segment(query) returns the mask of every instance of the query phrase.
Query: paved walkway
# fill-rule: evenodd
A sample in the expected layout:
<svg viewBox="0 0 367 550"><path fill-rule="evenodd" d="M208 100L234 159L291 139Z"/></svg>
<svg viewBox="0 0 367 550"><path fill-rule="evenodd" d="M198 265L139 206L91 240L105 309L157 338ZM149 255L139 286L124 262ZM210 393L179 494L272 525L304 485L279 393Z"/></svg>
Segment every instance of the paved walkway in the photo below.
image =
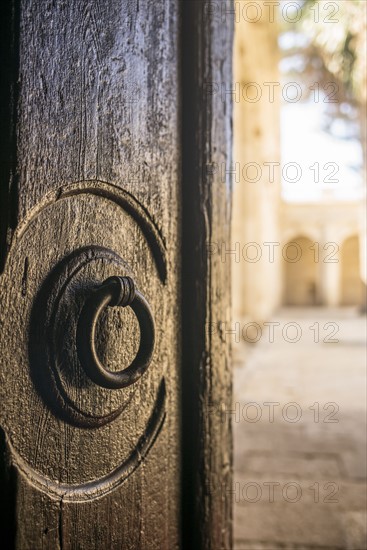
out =
<svg viewBox="0 0 367 550"><path fill-rule="evenodd" d="M366 319L353 310L285 309L272 321L279 324L265 327L257 344L242 344L235 346L234 396L235 400L234 411L235 471L233 493L235 508L235 550L307 550L366 550L366 358L365 351ZM247 326L251 338L256 338Z"/></svg>

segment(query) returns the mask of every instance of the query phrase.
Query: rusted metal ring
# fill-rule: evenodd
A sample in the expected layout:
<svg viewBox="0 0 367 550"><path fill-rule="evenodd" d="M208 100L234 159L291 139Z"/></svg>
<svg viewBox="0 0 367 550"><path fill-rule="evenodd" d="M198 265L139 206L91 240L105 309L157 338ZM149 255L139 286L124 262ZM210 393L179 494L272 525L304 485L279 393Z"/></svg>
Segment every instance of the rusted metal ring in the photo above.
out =
<svg viewBox="0 0 367 550"><path fill-rule="evenodd" d="M90 379L100 386L110 389L119 389L129 386L137 381L145 372L149 366L153 355L155 340L155 324L149 304L143 295L138 291L132 278L115 276L107 279L94 291L84 305L78 320L76 339L78 357L85 372ZM99 359L95 347L95 335L97 322L102 312L108 306L120 306L125 307L130 306L138 319L140 331L140 342L138 352L131 364L125 369L114 372L105 368Z"/></svg>

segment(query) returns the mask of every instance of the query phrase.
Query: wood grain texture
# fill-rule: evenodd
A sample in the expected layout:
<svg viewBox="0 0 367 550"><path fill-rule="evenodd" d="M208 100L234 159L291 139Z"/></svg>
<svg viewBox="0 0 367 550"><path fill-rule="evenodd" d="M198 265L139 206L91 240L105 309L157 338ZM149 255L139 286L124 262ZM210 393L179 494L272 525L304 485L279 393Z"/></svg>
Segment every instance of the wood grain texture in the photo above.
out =
<svg viewBox="0 0 367 550"><path fill-rule="evenodd" d="M219 325L230 321L230 262L222 262L219 254L211 255L212 245L223 243L230 244L231 178L229 174L223 180L221 168L231 163L231 94L221 94L222 86L228 89L232 84L232 66L231 53L233 29L233 16L230 3L189 1L183 3L183 38L182 55L183 77L183 184L182 189L183 211L183 413L183 528L185 548L219 550L233 547L231 523L232 514L231 497L232 439L229 415L221 419L221 412L231 408L231 371L229 342L219 331Z"/></svg>
<svg viewBox="0 0 367 550"><path fill-rule="evenodd" d="M19 40L19 98L16 104L16 142L3 134L9 146L17 145L14 157L17 215L1 281L0 316L0 423L4 431L4 456L0 486L1 495L12 494L16 528L9 531L9 548L27 549L174 549L180 545L179 511L180 505L179 362L180 320L177 314L178 293L180 161L178 51L178 2L139 0L40 0L22 0L19 4L19 28L14 30ZM152 306L157 328L157 342L153 361L145 376L126 391L97 391L81 373L67 374L75 365L71 348L76 319L72 316L74 302L81 290L115 273L116 265L108 259L95 257L73 278L59 302L58 316L65 315L65 339L61 338L59 354L65 394L87 415L108 413L123 405L120 415L103 425L83 427L66 417L39 390L38 380L47 385L47 370L28 338L46 337L38 324L42 316L32 313L40 291L51 272L70 255L82 247L92 251L102 246L119 256ZM121 308L109 308L98 332L98 350L111 369L129 365L138 334L133 318ZM156 407L163 378L166 386L164 409L159 414L155 430L149 428ZM48 319L56 305L46 300L41 301ZM2 230L10 226L9 215ZM3 210L9 213L8 198ZM9 128L15 125L9 117Z"/></svg>
<svg viewBox="0 0 367 550"><path fill-rule="evenodd" d="M128 550L219 549L232 547L230 493L221 489L231 483L231 430L214 412L230 407L231 393L230 350L220 331L207 329L229 319L229 264L207 253L212 242L229 242L231 184L221 179L220 163L230 161L231 123L230 95L208 93L212 84L231 83L232 18L228 14L224 22L203 0L13 0L9 14L15 46L7 49L14 57L5 90L12 101L2 139L13 155L1 176L6 185L3 192L1 236L5 267L0 279L0 493L8 497L9 507L1 516L0 530L9 547L21 550L98 550L103 548ZM117 263L94 252L104 247L121 258L127 274L131 274L152 306L157 328L156 353L146 375L131 388L114 393L94 388L76 367L70 377L67 370L76 366L72 340L76 321L71 314L80 297L78 293L115 273ZM37 359L43 335L40 319L52 317L55 306L65 325L66 343L57 353L65 396L85 415L107 415L124 405L118 416L103 424L81 424L62 413L34 381L47 385L45 361ZM109 308L98 333L97 351L112 368L127 365L135 348L136 332L127 312ZM52 287L57 300L38 299L50 274L80 248L95 256L75 277L66 270L67 290ZM156 414L163 380L165 384L164 408ZM45 309L44 315L33 314L39 305ZM158 418L157 429L150 429L152 418ZM121 465L128 476L116 476ZM149 445L143 438L152 433Z"/></svg>

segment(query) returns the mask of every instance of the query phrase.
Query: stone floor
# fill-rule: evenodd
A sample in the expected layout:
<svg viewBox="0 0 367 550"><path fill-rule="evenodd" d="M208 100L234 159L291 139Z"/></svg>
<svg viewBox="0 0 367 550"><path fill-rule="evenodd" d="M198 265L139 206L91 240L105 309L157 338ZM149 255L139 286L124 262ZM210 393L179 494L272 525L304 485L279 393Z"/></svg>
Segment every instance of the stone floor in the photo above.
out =
<svg viewBox="0 0 367 550"><path fill-rule="evenodd" d="M353 309L289 309L281 311L272 321L280 325L264 326L257 344L242 343L235 345L234 404L231 414L234 428L235 462L234 486L230 490L234 500L235 550L279 549L290 550L366 550L366 357L365 345L366 331L366 318ZM248 330L251 339L257 337Z"/></svg>

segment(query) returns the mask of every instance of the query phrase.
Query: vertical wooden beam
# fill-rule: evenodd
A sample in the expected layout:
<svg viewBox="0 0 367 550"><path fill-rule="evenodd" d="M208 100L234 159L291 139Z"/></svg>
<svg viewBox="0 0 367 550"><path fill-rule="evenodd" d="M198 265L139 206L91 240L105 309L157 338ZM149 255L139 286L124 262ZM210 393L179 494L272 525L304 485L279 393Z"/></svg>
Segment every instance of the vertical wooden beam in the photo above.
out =
<svg viewBox="0 0 367 550"><path fill-rule="evenodd" d="M230 321L230 262L222 262L219 254L210 254L221 243L230 247L231 184L230 177L223 168L228 168L231 160L231 107L233 15L230 2L209 2L188 0L182 3L182 112L183 168L182 200L183 208L183 265L182 280L183 350L182 380L183 384L183 466L182 477L183 499L183 548L217 550L232 547L231 522L231 482L232 440L229 416L222 412L231 408L231 375L229 342L221 336L219 326Z"/></svg>
<svg viewBox="0 0 367 550"><path fill-rule="evenodd" d="M20 9L18 0L4 0L0 13L0 65L1 69L0 90L0 118L1 122L0 129L0 274L3 270L9 245L11 230L15 228L17 213L16 158L16 113L18 101L19 71L19 15Z"/></svg>
<svg viewBox="0 0 367 550"><path fill-rule="evenodd" d="M0 426L0 534L1 546L6 550L10 550L15 547L16 533L16 502L17 480L17 474L16 470L12 464L11 459L10 452L7 445L5 433Z"/></svg>

